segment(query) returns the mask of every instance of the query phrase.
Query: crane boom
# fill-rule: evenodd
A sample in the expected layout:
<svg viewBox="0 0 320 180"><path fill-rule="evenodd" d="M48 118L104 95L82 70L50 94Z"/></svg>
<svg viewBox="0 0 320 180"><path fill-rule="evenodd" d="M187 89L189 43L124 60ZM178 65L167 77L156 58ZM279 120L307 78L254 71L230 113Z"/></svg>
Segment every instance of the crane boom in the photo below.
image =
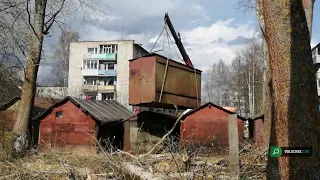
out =
<svg viewBox="0 0 320 180"><path fill-rule="evenodd" d="M180 38L177 35L172 24L170 19L167 12L166 14L165 12L165 15L164 20L166 24L167 24L170 31L180 52L182 56L184 61L185 61L186 65L193 68L193 65L183 45Z"/></svg>

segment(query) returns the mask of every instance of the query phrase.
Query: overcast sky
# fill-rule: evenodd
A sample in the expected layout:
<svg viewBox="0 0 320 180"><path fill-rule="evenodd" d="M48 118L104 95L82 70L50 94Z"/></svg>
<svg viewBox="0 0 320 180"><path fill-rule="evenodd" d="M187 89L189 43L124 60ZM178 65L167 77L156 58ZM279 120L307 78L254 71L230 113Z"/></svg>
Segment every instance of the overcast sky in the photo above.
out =
<svg viewBox="0 0 320 180"><path fill-rule="evenodd" d="M237 0L230 0L226 1L218 0L105 0L109 8L105 11L110 15L96 17L95 24L89 24L85 25L81 24L81 20L71 22L71 27L80 34L81 40L102 40L118 40L122 39L122 26L123 28L124 39L134 40L139 44L149 51L158 37L163 28L164 22L164 14L168 12L174 27L181 35L182 41L195 67L201 70L205 70L221 58L225 63L230 64L236 52L240 50L246 39L254 36L258 29L255 13L255 11L245 12L242 10L237 10ZM311 45L312 47L320 41L320 4L317 0L314 8L313 33ZM177 59L181 54L175 52L172 45L165 44L166 53L164 55ZM163 43L163 38L166 38L165 33L160 39L161 41L157 43L155 50L162 49ZM48 72L48 68L40 68L40 74L45 75L44 72ZM47 38L49 42L51 38Z"/></svg>

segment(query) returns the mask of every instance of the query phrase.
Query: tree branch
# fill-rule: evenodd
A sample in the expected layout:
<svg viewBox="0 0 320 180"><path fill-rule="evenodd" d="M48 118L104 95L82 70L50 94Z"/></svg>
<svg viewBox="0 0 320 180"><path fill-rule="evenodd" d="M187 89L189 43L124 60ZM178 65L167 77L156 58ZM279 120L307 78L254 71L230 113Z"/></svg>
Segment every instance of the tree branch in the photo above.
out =
<svg viewBox="0 0 320 180"><path fill-rule="evenodd" d="M8 7L4 7L3 9L0 9L0 12L5 11L9 9L13 8L22 4L26 3L28 0L27 1L23 1L19 3L9 5Z"/></svg>
<svg viewBox="0 0 320 180"><path fill-rule="evenodd" d="M43 33L43 34L47 35L48 33L48 32L55 21L55 20L57 16L61 11L64 5L65 1L66 0L62 0L61 6L60 7L47 22L44 23L46 24L44 24L46 28Z"/></svg>

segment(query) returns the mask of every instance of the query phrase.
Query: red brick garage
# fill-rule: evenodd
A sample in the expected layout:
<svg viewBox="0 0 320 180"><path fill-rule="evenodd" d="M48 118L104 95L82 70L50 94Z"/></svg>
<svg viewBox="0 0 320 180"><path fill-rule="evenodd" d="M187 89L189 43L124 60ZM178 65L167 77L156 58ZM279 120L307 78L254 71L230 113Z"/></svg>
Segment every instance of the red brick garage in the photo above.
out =
<svg viewBox="0 0 320 180"><path fill-rule="evenodd" d="M78 153L97 152L97 140L112 138L118 139L119 143L123 138L123 132L118 134L117 130L121 130L118 126L120 121L134 114L114 100L106 100L102 101L77 99L77 98L66 97L65 99L55 104L38 116L32 120L40 123L39 138L39 145L40 151L45 151L49 148L53 148L57 150Z"/></svg>
<svg viewBox="0 0 320 180"><path fill-rule="evenodd" d="M180 131L181 137L181 141L182 145L196 145L213 146L211 145L226 147L228 146L228 115L235 113L230 111L212 103L206 103L204 105L185 114L182 119ZM243 143L244 137L244 124L245 118L238 116L237 120L238 124L239 141Z"/></svg>

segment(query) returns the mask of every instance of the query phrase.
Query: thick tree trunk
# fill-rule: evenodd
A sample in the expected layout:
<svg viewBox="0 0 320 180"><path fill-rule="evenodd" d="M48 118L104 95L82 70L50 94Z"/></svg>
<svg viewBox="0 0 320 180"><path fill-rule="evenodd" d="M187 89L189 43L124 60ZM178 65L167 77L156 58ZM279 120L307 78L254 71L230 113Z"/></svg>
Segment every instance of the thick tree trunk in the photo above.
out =
<svg viewBox="0 0 320 180"><path fill-rule="evenodd" d="M35 6L34 23L32 28L34 29L32 36L31 43L27 60L26 66L25 77L23 86L22 90L21 99L19 107L19 111L15 125L13 131L17 135L14 141L13 148L15 155L23 155L25 152L28 145L28 128L30 121L34 100L36 89L36 82L38 69L40 61L43 41L44 20L45 14L46 4L47 0L35 0Z"/></svg>
<svg viewBox="0 0 320 180"><path fill-rule="evenodd" d="M268 47L272 81L272 87L274 94L270 97L274 97L272 103L272 128L275 136L271 137L270 146L293 147L308 147L312 146L314 151L314 157L318 157L316 136L320 133L316 131L316 123L319 118L316 85L314 81L314 71L311 57L310 38L308 27L302 3L301 1L293 0L278 1L266 0L262 0L263 14L265 25L265 34ZM278 157L279 164L272 168L279 170L281 179L311 179L312 168L316 171L315 167L319 167L315 158L307 157ZM272 139L276 140L274 145Z"/></svg>

